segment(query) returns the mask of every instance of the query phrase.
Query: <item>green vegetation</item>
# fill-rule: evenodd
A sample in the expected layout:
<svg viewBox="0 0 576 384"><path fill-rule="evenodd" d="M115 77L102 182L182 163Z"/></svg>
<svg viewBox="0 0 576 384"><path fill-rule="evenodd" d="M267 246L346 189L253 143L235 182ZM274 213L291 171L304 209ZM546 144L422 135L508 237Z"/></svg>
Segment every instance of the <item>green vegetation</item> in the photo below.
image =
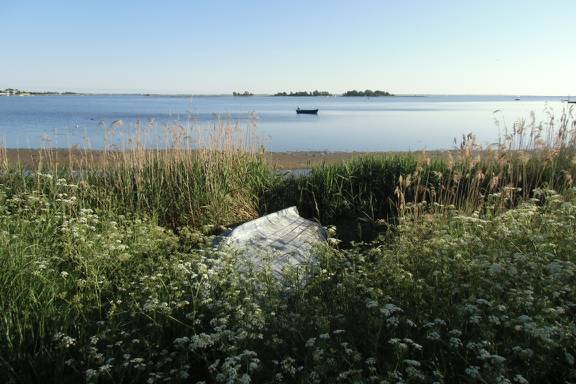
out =
<svg viewBox="0 0 576 384"><path fill-rule="evenodd" d="M394 96L394 95L386 91L376 90L377 91L368 90L362 91L350 90L352 91L347 91L341 96L350 97L360 97L358 96L367 97L371 97L390 96Z"/></svg>
<svg viewBox="0 0 576 384"><path fill-rule="evenodd" d="M250 92L246 91L242 92L243 93L234 91L233 94L233 96L253 96L254 94Z"/></svg>
<svg viewBox="0 0 576 384"><path fill-rule="evenodd" d="M287 177L278 182L260 198L261 211L274 211L285 206L296 205L304 216L317 219L322 223L336 225L344 230L340 235L345 240L369 240L396 222L406 204L423 201L433 204L452 205L469 214L484 210L495 203L487 201L494 194L506 190L509 200L499 202L494 208L498 211L509 208L518 202L531 198L533 190L544 186L561 191L571 187L576 175L575 144L576 140L573 120L564 116L559 127L553 130L554 118L548 122L548 131L533 122L521 121L514 125L514 130L505 136L497 148L483 149L477 145L472 135L464 136L459 149L432 158L425 153L371 156L366 156L336 165L319 166L303 177Z"/></svg>
<svg viewBox="0 0 576 384"><path fill-rule="evenodd" d="M168 134L171 147L160 150L146 150L139 144L145 140L144 133L140 136L129 139L124 150L105 150L103 154L86 151L70 157L67 164L59 164L53 161L54 155L51 150L39 151L39 174L49 174L56 178L71 179L83 187L77 197L81 206L121 214L133 214L154 219L160 225L176 230L181 226L228 225L255 218L258 214L258 197L263 189L276 178L272 169L266 166L256 144L245 140L252 133L226 123L214 125L210 133L205 135L199 131L188 131L181 127L175 127ZM34 184L38 181L17 164L12 165L6 162L0 178L0 183L8 185L13 193L27 193L41 187ZM109 140L112 133L106 133Z"/></svg>
<svg viewBox="0 0 576 384"><path fill-rule="evenodd" d="M0 382L21 383L44 381L67 383L206 382L346 382L476 382L481 383L572 382L576 381L576 249L573 244L576 231L576 141L574 120L565 116L547 132L541 126L519 123L494 151L479 149L469 136L458 150L431 160L426 154L361 158L341 165L320 167L303 177L281 177L265 164L261 153L230 126L214 126L215 133L190 145L174 139L169 149L149 151L137 145L94 162L89 151L65 166L52 162L50 150L42 151L37 171L23 170L0 155ZM245 257L212 248L213 240L222 228L295 203L305 215L336 226L336 237L315 253L315 262L276 276L264 260L264 268L251 268ZM174 131L175 138L190 134Z"/></svg>
<svg viewBox="0 0 576 384"><path fill-rule="evenodd" d="M315 90L310 92L306 91L301 91L286 93L288 92L279 92L273 95L274 96L326 96L332 96L331 92L325 91L321 91Z"/></svg>

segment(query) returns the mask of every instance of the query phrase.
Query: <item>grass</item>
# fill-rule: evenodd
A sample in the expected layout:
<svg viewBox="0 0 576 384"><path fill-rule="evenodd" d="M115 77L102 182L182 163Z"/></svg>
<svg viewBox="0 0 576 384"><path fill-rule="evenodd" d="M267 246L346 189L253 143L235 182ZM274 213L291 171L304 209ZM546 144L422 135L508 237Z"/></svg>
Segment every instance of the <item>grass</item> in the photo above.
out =
<svg viewBox="0 0 576 384"><path fill-rule="evenodd" d="M365 156L339 164L314 167L306 177L289 177L279 182L260 199L262 211L272 211L287 205L297 205L305 216L319 220L322 224L334 224L347 229L341 235L349 239L371 239L384 228L394 225L409 204L425 202L438 206L454 206L464 212L471 213L488 209L499 211L531 197L534 189L544 186L561 191L571 187L576 177L576 127L572 117L563 117L557 125L552 118L546 126L522 121L515 124L511 132L505 136L496 148L481 148L470 134L465 137L457 150L448 152L443 156L411 153L379 156Z"/></svg>
<svg viewBox="0 0 576 384"><path fill-rule="evenodd" d="M188 144L176 139L171 147L151 150L139 145L107 151L96 163L88 150L67 165L52 161L51 151L43 151L35 171L4 161L0 181L0 381L9 383L54 382L126 383L155 382L455 382L575 382L576 252L573 245L576 212L574 120L568 117L546 127L520 123L494 150L477 147L470 136L457 151L432 159L425 154L366 157L338 165L322 166L301 177L281 177L266 164L259 149L241 139L234 127L215 125L212 140ZM212 248L213 235L223 227L294 203L307 216L326 224L336 224L339 238L350 241L345 247L327 246L316 250L316 262L276 277L269 265L252 270L242 254L232 254Z"/></svg>
<svg viewBox="0 0 576 384"><path fill-rule="evenodd" d="M153 218L161 225L174 229L188 225L194 226L231 224L255 218L258 214L257 196L273 178L273 171L266 166L262 152L252 142L245 140L249 133L239 127L218 122L207 133L182 127L173 127L167 134L165 148L148 149L142 144L149 139L145 133L140 133L120 147L116 145L108 147L102 152L76 150L67 157L67 164L57 160L61 151L50 149L39 151L36 161L35 175L27 168L23 168L20 162L11 163L5 158L1 180L16 192L21 192L42 189L50 195L58 178L74 181L80 188L78 195L79 205L125 214L134 213ZM54 179L51 184L37 175L50 174ZM109 141L114 142L110 134Z"/></svg>
<svg viewBox="0 0 576 384"><path fill-rule="evenodd" d="M58 382L124 382L208 380L218 382L321 382L337 378L342 382L365 382L402 379L408 382L528 380L538 383L575 380L573 311L576 297L576 254L572 243L576 226L576 190L566 191L564 196L540 190L531 201L487 220L453 211L448 214L432 214L423 219L401 219L396 237L343 250L334 249L318 250L318 264L309 266L307 284L290 271L279 281L268 267L258 271L246 270L244 258L212 250L209 237L192 232L180 237L152 222L115 214L74 208L76 188L61 182L60 189L69 199L50 198L40 194L2 198L0 245L2 305L0 345L0 376L4 382L34 382L48 378Z"/></svg>

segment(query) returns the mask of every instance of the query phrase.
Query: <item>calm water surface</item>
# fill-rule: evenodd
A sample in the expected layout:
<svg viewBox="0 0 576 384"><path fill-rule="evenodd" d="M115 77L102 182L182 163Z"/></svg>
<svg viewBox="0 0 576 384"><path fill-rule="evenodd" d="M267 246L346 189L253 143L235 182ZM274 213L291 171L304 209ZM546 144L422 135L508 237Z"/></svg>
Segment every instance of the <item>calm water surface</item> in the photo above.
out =
<svg viewBox="0 0 576 384"><path fill-rule="evenodd" d="M332 151L374 151L436 149L451 148L455 138L460 138L463 134L474 133L481 143L488 144L496 141L506 125L510 128L515 120L529 117L533 111L538 121L547 121L549 111L559 117L564 107L560 97L527 96L518 101L509 96L439 96L364 98L320 97L168 97L120 95L116 96L56 96L0 97L0 138L7 147L18 148L86 146L101 149L105 143L105 130L117 120L123 120L121 129L128 137L138 121L145 125L153 121L148 146L161 144L165 126L177 123L187 127L198 127L207 130L218 117L236 122L243 128L255 123L257 134L268 150L277 151L321 150ZM294 110L299 106L303 108L320 108L319 115L297 115ZM116 137L117 142L126 138Z"/></svg>

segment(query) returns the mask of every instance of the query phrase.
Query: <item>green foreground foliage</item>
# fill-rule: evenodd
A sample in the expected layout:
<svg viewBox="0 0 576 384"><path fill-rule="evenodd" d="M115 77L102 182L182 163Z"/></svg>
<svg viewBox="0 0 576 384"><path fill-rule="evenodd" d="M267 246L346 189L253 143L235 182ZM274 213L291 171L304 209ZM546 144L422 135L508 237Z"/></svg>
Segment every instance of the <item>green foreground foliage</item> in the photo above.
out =
<svg viewBox="0 0 576 384"><path fill-rule="evenodd" d="M79 186L41 174L41 178L60 190L54 196L38 192L15 194L4 184L0 194L0 330L0 378L2 382L77 381L99 382L327 382L568 382L576 380L576 323L576 250L573 245L576 228L576 189L567 190L563 196L551 191L537 190L533 199L501 214L463 215L451 208L419 217L405 215L394 238L382 238L370 244L360 243L347 250L317 249L317 262L277 279L269 268L247 269L241 255L226 254L212 248L210 237L189 229L178 236L148 220L78 206ZM423 211L423 203L406 208Z"/></svg>

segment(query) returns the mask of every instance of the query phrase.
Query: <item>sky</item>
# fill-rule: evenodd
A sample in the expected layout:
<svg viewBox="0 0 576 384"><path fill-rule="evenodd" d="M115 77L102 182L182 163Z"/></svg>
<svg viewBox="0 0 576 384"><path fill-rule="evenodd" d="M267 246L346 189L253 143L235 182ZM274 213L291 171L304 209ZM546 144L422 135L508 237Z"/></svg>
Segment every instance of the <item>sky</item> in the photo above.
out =
<svg viewBox="0 0 576 384"><path fill-rule="evenodd" d="M233 0L138 0L58 1L0 0L0 88L88 92L229 94L233 91L250 91L256 93L320 89L338 93L352 89L382 89L398 94L495 94L518 95L576 95L576 0L485 0L481 1L415 0L281 1Z"/></svg>

